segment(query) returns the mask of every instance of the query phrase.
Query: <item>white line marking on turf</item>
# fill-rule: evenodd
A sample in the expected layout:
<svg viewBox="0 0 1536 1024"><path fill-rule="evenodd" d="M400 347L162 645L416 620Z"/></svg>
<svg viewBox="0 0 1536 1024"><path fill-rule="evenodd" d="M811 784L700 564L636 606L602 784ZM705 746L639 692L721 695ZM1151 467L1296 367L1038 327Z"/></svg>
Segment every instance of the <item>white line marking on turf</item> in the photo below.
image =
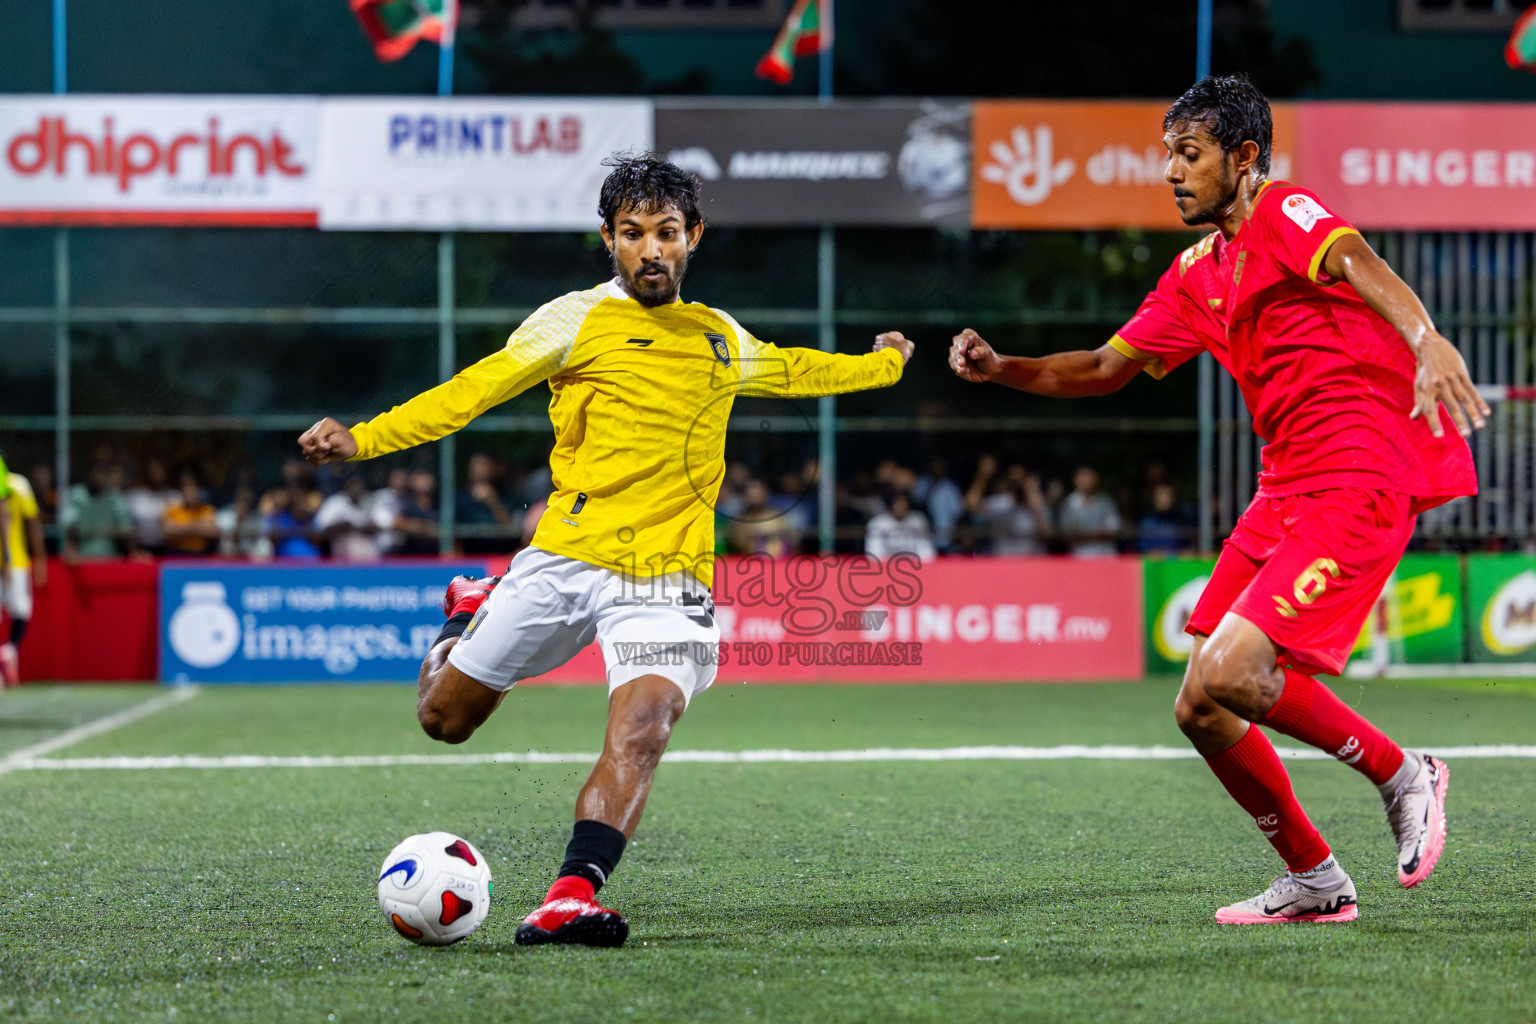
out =
<svg viewBox="0 0 1536 1024"><path fill-rule="evenodd" d="M124 710L80 725L42 742L15 751L0 760L0 775L15 770L27 770L38 764L43 755L71 746L85 739L108 732L134 721L156 713L167 707L193 698L198 692L195 687L184 686L152 698Z"/></svg>
<svg viewBox="0 0 1536 1024"><path fill-rule="evenodd" d="M717 764L1090 760L1134 761L1199 759L1193 749L1161 746L1144 747L1067 745L1054 747L988 746L941 748L873 748L861 750L756 750L738 751L680 750L667 752L663 761L676 764L698 763ZM0 770L102 770L383 767L400 766L466 766L500 764L590 764L598 758L596 753L551 753L532 751L476 754L446 754L266 756L262 755L63 758L16 758L0 764ZM1427 747L1428 752L1447 759L1536 759L1536 745L1482 745L1454 747ZM1311 748L1277 748L1282 757L1297 760L1333 760L1329 754Z"/></svg>

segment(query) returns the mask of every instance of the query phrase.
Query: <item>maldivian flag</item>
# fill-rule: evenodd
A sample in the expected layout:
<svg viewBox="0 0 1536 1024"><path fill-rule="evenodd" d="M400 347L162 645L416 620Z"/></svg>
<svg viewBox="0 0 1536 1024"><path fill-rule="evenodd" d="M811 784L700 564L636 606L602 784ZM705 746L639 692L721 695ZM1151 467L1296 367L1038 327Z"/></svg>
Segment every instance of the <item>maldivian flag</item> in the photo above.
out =
<svg viewBox="0 0 1536 1024"><path fill-rule="evenodd" d="M349 0L350 7L372 45L379 60L389 63L402 58L423 38L441 45L447 40L451 41L457 9L457 0Z"/></svg>
<svg viewBox="0 0 1536 1024"><path fill-rule="evenodd" d="M784 86L792 80L794 60L798 57L807 56L818 53L830 46L832 33L830 19L825 16L824 4L830 6L829 0L797 0L769 51L756 65L756 75Z"/></svg>
<svg viewBox="0 0 1536 1024"><path fill-rule="evenodd" d="M1536 72L1536 7L1532 7L1518 20L1505 50L1505 59L1510 68Z"/></svg>

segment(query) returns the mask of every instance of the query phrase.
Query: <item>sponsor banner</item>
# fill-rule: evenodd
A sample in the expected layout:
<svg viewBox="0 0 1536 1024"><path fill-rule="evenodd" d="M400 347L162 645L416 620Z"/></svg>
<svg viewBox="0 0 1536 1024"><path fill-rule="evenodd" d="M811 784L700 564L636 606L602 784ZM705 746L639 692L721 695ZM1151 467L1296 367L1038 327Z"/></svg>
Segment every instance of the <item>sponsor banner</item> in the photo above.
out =
<svg viewBox="0 0 1536 1024"><path fill-rule="evenodd" d="M1469 555L1467 561L1467 600L1471 619L1469 626L1471 660L1475 662L1536 662L1536 556L1510 554L1506 555Z"/></svg>
<svg viewBox="0 0 1536 1024"><path fill-rule="evenodd" d="M248 567L218 563L165 565L160 573L160 679L169 682L217 683L415 680L422 660L442 626L441 601L448 582L456 573L481 573L482 563L433 562L414 565Z"/></svg>
<svg viewBox="0 0 1536 1024"><path fill-rule="evenodd" d="M1459 663L1463 658L1464 618L1461 605L1461 563L1458 555L1410 554L1404 556L1384 592L1387 599L1374 606L1360 633L1352 654L1369 659L1381 640L1388 642L1392 663L1423 664ZM1183 672L1195 639L1183 631L1216 563L1213 559L1148 559L1144 564L1147 659L1148 674ZM1382 611L1387 615L1385 635L1379 626Z"/></svg>
<svg viewBox="0 0 1536 1024"><path fill-rule="evenodd" d="M1143 562L1144 602L1146 618L1146 670L1148 674L1182 674L1190 656L1194 638L1183 631L1214 569L1215 560L1204 558L1148 559Z"/></svg>
<svg viewBox="0 0 1536 1024"><path fill-rule="evenodd" d="M607 173L601 162L615 152L652 147L653 107L649 100L563 99L382 99L333 99L324 104L322 119L322 170L319 195L320 227L339 229L595 230L599 222L596 210L600 186Z"/></svg>
<svg viewBox="0 0 1536 1024"><path fill-rule="evenodd" d="M0 100L0 224L314 226L320 101L309 98L253 97L17 96Z"/></svg>
<svg viewBox="0 0 1536 1024"><path fill-rule="evenodd" d="M1389 661L1399 664L1439 664L1458 663L1464 660L1464 625L1461 558L1455 554L1405 554L1385 589L1385 600L1373 607L1354 648L1354 656L1369 658L1383 638L1389 646ZM1386 628L1383 635L1379 618L1386 611Z"/></svg>
<svg viewBox="0 0 1536 1024"><path fill-rule="evenodd" d="M704 179L704 210L709 221L724 226L791 226L824 223L883 226L967 224L970 216L970 103L882 102L662 105L656 112L657 151Z"/></svg>
<svg viewBox="0 0 1536 1024"><path fill-rule="evenodd" d="M1299 154L1307 176L1303 182L1345 217L1363 227L1377 229L1522 230L1536 229L1536 104L1503 104L1305 103L1298 112Z"/></svg>
<svg viewBox="0 0 1536 1024"><path fill-rule="evenodd" d="M1134 558L1069 560L1050 558L941 559L922 565L914 556L896 556L883 563L861 556L779 560L750 556L718 560L714 585L715 613L723 641L714 651L674 648L663 635L618 654L638 659L711 658L719 665L716 686L778 682L803 683L978 682L1139 679L1143 669L1141 559ZM530 682L545 683L598 682L604 678L604 661L594 644L562 668Z"/></svg>
<svg viewBox="0 0 1536 1024"><path fill-rule="evenodd" d="M1166 152L1162 144L1162 119L1168 104L1155 102L1027 101L976 102L973 106L974 191L972 224L979 228L1089 229L1131 227L1165 230L1183 228L1164 171ZM1293 105L1275 104L1271 178L1285 180L1293 176L1297 119Z"/></svg>

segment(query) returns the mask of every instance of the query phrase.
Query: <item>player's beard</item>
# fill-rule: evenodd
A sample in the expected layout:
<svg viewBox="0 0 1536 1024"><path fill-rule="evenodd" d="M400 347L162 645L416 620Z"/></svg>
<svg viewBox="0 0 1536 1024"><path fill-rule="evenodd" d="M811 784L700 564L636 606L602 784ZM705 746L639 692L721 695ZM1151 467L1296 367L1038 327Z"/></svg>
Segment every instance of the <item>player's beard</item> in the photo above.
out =
<svg viewBox="0 0 1536 1024"><path fill-rule="evenodd" d="M613 254L613 265L616 273L623 280L631 294L640 304L649 308L670 304L677 299L688 264L688 255L686 251L675 263L670 265L663 261L648 261L640 263L633 276L625 272L619 261L617 253ZM640 275L651 269L660 269L665 276L659 281L654 282L643 280Z"/></svg>
<svg viewBox="0 0 1536 1024"><path fill-rule="evenodd" d="M1226 213L1236 201L1238 193L1238 181L1234 179L1222 182L1223 197L1213 203L1189 213L1181 213L1181 218L1188 227L1221 223ZM1179 196L1180 190L1176 185L1174 195ZM1192 196L1187 190L1182 190Z"/></svg>

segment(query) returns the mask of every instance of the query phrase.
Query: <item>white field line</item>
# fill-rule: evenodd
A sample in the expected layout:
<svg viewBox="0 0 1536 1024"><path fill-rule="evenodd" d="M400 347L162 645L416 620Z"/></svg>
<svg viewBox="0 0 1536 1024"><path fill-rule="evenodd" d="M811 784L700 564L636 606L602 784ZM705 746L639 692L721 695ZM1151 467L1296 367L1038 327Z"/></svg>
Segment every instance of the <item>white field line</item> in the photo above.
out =
<svg viewBox="0 0 1536 1024"><path fill-rule="evenodd" d="M881 748L815 751L781 750L716 751L706 750L680 750L668 752L663 761L675 764L720 764L990 761L1109 760L1119 761L1194 760L1200 756L1190 748L1068 745L1053 747L992 746L940 748ZM55 771L179 769L307 768L362 768L404 766L466 766L500 764L590 764L598 758L596 753L551 753L532 751L522 753L361 755L341 756L265 756L261 755L64 758L59 759L33 758L8 762L10 770L46 770ZM1536 745L1484 745L1426 748L1433 754L1448 759L1496 758L1536 759ZM1312 748L1277 748L1283 758L1298 760L1332 760L1331 756Z"/></svg>
<svg viewBox="0 0 1536 1024"><path fill-rule="evenodd" d="M80 725L42 742L14 751L0 760L0 776L10 771L31 769L45 755L73 745L85 739L111 731L129 723L156 713L165 708L192 699L198 692L195 687L180 687L113 714Z"/></svg>

